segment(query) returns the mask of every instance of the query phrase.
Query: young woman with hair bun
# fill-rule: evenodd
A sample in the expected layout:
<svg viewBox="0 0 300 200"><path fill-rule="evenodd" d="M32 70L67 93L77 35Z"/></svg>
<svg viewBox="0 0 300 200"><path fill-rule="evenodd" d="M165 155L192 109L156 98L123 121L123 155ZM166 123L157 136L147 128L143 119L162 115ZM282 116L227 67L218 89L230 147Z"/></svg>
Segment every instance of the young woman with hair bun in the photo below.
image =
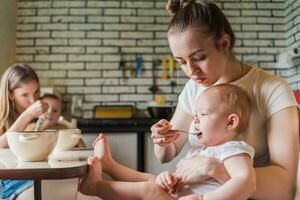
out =
<svg viewBox="0 0 300 200"><path fill-rule="evenodd" d="M174 58L178 63L183 71L190 79L186 84L179 97L175 113L170 121L162 119L151 128L156 157L162 162L169 162L181 151L188 138L186 134L181 134L173 130L183 130L188 131L193 117L195 99L208 87L222 83L230 83L238 86L247 91L252 103L251 109L252 113L249 121L248 132L239 138L254 147L255 151L254 163L257 183L256 190L252 197L256 199L293 199L295 190L298 158L299 154L299 120L296 102L291 89L287 82L277 76L267 73L257 66L244 63L237 59L234 55L235 36L229 23L225 16L217 5L211 1L205 0L169 0L166 8L172 16L168 30L168 40ZM228 174L222 163L210 158L198 156L193 158L181 160L177 166L176 175L181 178L182 185L197 182L210 177L224 183L228 180Z"/></svg>

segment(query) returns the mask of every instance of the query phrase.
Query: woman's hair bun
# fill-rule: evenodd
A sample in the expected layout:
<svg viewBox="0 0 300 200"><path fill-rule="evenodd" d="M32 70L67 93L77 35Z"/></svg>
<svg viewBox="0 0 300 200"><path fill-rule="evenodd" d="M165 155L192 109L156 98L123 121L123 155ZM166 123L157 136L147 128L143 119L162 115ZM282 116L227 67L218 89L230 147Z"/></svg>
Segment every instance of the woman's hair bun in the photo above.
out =
<svg viewBox="0 0 300 200"><path fill-rule="evenodd" d="M185 7L186 6L191 3L193 3L196 1L194 0L168 0L167 5L166 3L165 8L171 15L175 15L180 9Z"/></svg>

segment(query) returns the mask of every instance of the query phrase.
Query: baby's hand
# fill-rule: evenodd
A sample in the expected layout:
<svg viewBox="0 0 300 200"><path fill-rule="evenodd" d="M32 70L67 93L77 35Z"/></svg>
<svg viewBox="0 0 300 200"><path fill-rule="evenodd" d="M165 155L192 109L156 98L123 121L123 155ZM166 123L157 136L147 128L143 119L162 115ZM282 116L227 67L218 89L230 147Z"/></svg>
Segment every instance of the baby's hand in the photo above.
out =
<svg viewBox="0 0 300 200"><path fill-rule="evenodd" d="M177 182L177 178L174 175L167 171L165 171L161 173L156 177L156 184L160 185L163 189L170 193L174 192L174 186L175 186Z"/></svg>

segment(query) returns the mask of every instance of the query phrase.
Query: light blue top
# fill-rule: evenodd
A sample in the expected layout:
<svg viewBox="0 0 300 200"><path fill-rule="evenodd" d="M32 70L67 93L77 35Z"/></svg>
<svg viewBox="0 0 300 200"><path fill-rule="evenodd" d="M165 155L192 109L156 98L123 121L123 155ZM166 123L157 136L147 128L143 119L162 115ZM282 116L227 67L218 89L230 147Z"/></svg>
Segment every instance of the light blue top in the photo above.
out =
<svg viewBox="0 0 300 200"><path fill-rule="evenodd" d="M3 199L8 200L12 200L21 193L30 187L33 186L33 181L29 180L0 180L0 197Z"/></svg>

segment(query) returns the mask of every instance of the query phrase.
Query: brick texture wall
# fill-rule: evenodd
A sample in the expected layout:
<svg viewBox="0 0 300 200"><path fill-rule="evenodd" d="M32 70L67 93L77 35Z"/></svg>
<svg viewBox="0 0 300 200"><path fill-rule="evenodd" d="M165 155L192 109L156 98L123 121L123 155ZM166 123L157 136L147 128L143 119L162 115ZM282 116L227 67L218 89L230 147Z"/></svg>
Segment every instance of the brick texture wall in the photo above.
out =
<svg viewBox="0 0 300 200"><path fill-rule="evenodd" d="M300 48L300 1L294 0L288 0L286 1L285 10L285 20L286 40L286 44L288 48L296 47ZM300 89L300 57L295 57L297 58L292 59L292 64L290 68L283 70L287 72L288 73L282 74L283 77L288 80L291 86L295 89Z"/></svg>
<svg viewBox="0 0 300 200"><path fill-rule="evenodd" d="M87 0L78 1L74 0L61 1L57 0L47 1L19 0L18 7L17 40L16 61L29 63L37 71L43 86L53 86L56 92L61 93L66 106L74 95L82 95L83 103L84 117L92 117L92 110L95 105L128 104L134 105L139 111L145 109L149 101L153 100L154 96L149 89L153 84L152 73L153 60L167 58L171 55L166 36L167 25L170 18L164 10L165 0L132 1L126 0L99 1ZM247 63L257 64L271 73L277 74L291 81L293 87L297 87L296 68L282 69L276 69L275 65L279 52L300 42L299 24L300 5L298 0L219 0L215 2L223 9L231 23L237 38L235 52L238 58ZM174 87L170 86L171 79L163 80L161 76L162 66L156 63L155 70L156 83L159 88L158 94L165 94L168 103L176 103L178 94L183 87L187 79L181 71L177 71L175 80L178 86ZM136 57L142 57L142 71L139 75L134 72Z"/></svg>

